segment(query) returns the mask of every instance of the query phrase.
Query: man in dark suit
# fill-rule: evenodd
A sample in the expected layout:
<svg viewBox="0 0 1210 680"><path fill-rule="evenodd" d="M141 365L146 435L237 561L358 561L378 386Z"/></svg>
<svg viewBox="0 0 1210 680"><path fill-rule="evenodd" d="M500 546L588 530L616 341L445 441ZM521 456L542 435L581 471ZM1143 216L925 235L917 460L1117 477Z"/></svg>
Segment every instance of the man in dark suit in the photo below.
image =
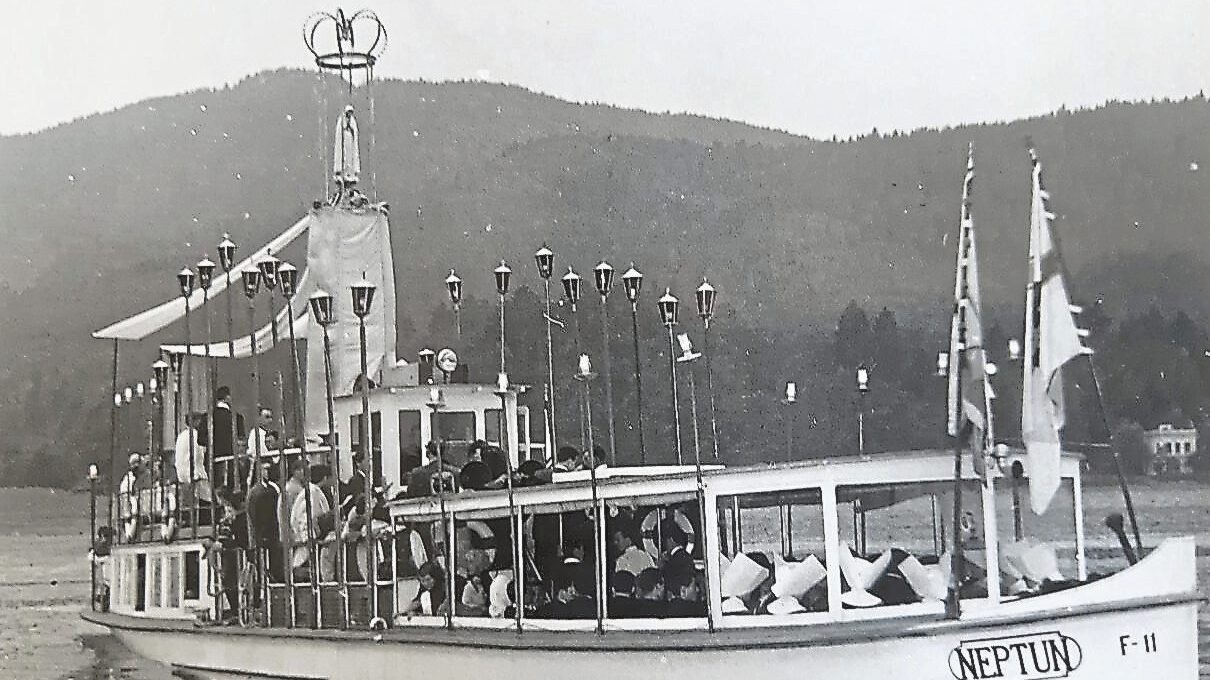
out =
<svg viewBox="0 0 1210 680"><path fill-rule="evenodd" d="M435 478L441 468L438 459L438 442L431 441L426 444L425 451L425 464L412 470L407 476L407 497L421 497L433 495L440 490ZM459 468L446 462L444 466L446 474L440 477L446 480L446 486L445 491L453 491L452 482L459 473Z"/></svg>
<svg viewBox="0 0 1210 680"><path fill-rule="evenodd" d="M213 416L214 446L210 447L208 428L201 427L198 436L199 443L210 451L215 463L217 480L216 485L238 488L239 480L245 479L247 475L246 461L241 461L236 458L236 442L242 442L246 435L244 420L241 414L234 413L231 404L231 389L227 386L221 386L216 389Z"/></svg>

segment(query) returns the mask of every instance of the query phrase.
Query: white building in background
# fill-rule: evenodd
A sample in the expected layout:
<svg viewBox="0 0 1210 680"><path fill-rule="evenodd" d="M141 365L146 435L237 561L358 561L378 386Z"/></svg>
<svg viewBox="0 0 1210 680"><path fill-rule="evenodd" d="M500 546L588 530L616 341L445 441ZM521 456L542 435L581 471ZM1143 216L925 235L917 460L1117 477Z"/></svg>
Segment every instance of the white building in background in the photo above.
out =
<svg viewBox="0 0 1210 680"><path fill-rule="evenodd" d="M1167 422L1159 425L1156 429L1144 431L1143 435L1146 446L1153 456L1147 471L1150 476L1169 474L1190 474L1192 470L1192 457L1197 453L1197 430L1193 428L1177 428Z"/></svg>

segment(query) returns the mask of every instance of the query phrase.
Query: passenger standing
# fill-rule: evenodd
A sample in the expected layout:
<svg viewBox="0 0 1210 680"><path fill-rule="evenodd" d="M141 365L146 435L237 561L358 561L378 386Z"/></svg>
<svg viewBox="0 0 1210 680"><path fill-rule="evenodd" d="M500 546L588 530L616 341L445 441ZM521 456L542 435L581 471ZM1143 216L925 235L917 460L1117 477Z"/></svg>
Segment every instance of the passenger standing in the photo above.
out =
<svg viewBox="0 0 1210 680"><path fill-rule="evenodd" d="M217 483L224 486L232 487L247 477L248 467L237 458L237 442L242 442L246 435L243 415L234 413L231 404L231 389L227 386L219 386L216 391L216 399L213 412L213 422L214 442L211 451L219 479ZM209 435L203 428L199 435L205 445L210 443L204 439Z"/></svg>

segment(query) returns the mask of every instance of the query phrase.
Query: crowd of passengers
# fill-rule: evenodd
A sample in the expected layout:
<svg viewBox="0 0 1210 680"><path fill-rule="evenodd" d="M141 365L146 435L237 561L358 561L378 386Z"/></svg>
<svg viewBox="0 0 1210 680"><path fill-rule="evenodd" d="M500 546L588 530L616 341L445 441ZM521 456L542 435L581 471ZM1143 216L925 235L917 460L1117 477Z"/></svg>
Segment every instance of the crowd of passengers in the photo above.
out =
<svg viewBox="0 0 1210 680"><path fill-rule="evenodd" d="M605 558L604 612L609 618L705 617L703 574L698 571L686 529L696 532L696 505L687 506L652 508L615 508L607 522L608 542ZM413 523L396 532L396 575L405 578L414 574L420 589L402 616L447 614L509 618L516 616L516 588L513 582L511 524L507 518L477 522L457 522L453 538L454 572L452 580L445 571L445 539L437 523ZM598 613L594 520L585 509L556 513L525 515L521 556L524 578L522 606L526 619L593 619ZM500 450L479 440L470 446L466 463L458 467L439 461L435 444L426 448L426 462L409 473L405 495L412 498L435 494L446 488L470 492L502 488L508 484L507 462ZM556 473L580 470L605 457L600 448L591 453L562 446L548 468L531 459L517 468L512 480L517 487L548 484ZM640 524L649 513L657 513L645 542ZM453 611L446 591L453 585Z"/></svg>

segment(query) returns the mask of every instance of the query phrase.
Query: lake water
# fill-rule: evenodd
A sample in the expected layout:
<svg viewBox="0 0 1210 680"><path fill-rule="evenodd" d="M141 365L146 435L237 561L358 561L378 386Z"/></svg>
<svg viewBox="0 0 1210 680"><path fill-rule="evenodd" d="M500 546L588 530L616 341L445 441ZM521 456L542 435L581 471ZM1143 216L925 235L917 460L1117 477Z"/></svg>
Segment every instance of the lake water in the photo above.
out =
<svg viewBox="0 0 1210 680"><path fill-rule="evenodd" d="M0 489L0 678L19 678L91 680L164 680L177 677L170 668L136 657L105 631L79 620L78 612L87 605L88 582L86 557L88 522L88 495L27 489ZM1145 543L1153 545L1165 536L1196 534L1199 548L1198 571L1204 593L1210 580L1210 484L1190 482L1156 482L1148 480L1132 484ZM1116 486L1088 486L1085 492L1086 523L1090 544L1113 545L1099 520L1122 506ZM1210 679L1210 607L1202 607L1199 622L1202 678Z"/></svg>

